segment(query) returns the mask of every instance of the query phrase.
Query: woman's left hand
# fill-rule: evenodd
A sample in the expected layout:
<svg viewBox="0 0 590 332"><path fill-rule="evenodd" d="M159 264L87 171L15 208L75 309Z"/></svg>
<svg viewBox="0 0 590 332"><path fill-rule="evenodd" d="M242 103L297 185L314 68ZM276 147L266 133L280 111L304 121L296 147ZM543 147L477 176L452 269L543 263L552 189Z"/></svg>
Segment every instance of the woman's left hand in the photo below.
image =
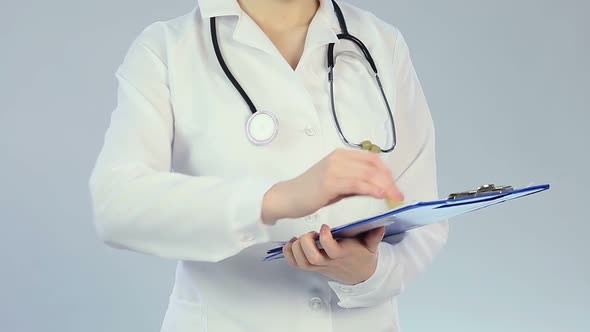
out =
<svg viewBox="0 0 590 332"><path fill-rule="evenodd" d="M304 270L318 272L325 276L343 284L354 285L365 281L371 277L376 270L378 254L378 246L383 238L385 231L385 226L370 231L360 238L348 238L337 241L333 238L328 225L322 225L319 235L319 239L323 249L319 249L315 244L318 237L318 232L311 232L292 240L284 246L283 253L291 266Z"/></svg>

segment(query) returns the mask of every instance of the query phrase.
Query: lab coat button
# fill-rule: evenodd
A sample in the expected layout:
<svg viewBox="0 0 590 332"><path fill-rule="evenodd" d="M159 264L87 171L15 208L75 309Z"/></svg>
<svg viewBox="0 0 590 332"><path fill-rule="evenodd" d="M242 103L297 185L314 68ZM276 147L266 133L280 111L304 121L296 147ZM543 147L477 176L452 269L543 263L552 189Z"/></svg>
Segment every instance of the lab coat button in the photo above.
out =
<svg viewBox="0 0 590 332"><path fill-rule="evenodd" d="M322 305L322 301L319 297L315 297L311 299L309 303L311 309L315 311L317 311L321 309Z"/></svg>
<svg viewBox="0 0 590 332"><path fill-rule="evenodd" d="M339 288L342 292L347 293L349 293L353 290L349 287L341 286Z"/></svg>
<svg viewBox="0 0 590 332"><path fill-rule="evenodd" d="M309 136L313 136L315 135L315 131L313 127L309 126L307 126L304 130L305 133Z"/></svg>
<svg viewBox="0 0 590 332"><path fill-rule="evenodd" d="M305 217L305 221L309 223L312 223L316 221L318 217L317 214L311 214L313 215L309 215Z"/></svg>

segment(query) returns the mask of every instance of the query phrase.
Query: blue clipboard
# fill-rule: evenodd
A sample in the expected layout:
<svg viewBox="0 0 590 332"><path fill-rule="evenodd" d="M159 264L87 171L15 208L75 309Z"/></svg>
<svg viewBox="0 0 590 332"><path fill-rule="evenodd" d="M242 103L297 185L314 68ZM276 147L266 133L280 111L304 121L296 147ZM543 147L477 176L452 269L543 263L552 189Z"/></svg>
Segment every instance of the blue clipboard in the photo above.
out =
<svg viewBox="0 0 590 332"><path fill-rule="evenodd" d="M417 228L445 220L460 215L478 210L505 202L541 192L550 189L550 184L543 184L496 193L490 193L469 197L413 203L408 203L379 215L357 221L331 229L334 238L342 238L353 237L378 227L386 226L386 232L385 237L405 232ZM279 246L268 250L265 261L283 258L282 248L286 242L279 242Z"/></svg>

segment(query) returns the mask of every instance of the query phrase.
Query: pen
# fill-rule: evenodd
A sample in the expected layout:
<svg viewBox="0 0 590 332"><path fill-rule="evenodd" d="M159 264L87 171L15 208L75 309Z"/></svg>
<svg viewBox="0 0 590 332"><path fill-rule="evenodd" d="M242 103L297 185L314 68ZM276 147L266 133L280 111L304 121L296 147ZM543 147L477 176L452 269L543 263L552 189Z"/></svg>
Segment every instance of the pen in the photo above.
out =
<svg viewBox="0 0 590 332"><path fill-rule="evenodd" d="M368 140L364 140L360 145L362 150L363 150L374 153L380 153L381 151L380 147L374 144L370 141ZM404 202L402 201L395 201L390 199L386 199L386 203L389 209L394 209L404 204Z"/></svg>

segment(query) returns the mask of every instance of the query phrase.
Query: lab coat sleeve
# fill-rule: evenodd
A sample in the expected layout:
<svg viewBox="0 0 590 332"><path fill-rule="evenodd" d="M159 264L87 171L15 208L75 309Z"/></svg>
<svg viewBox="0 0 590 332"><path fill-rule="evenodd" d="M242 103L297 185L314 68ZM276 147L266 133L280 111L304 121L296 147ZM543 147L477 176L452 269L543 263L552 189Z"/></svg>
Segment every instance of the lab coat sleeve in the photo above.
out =
<svg viewBox="0 0 590 332"><path fill-rule="evenodd" d="M394 54L394 61L396 88L396 99L395 108L399 115L398 119L403 119L399 129L399 150L406 149L405 153L400 154L411 156L411 160L403 168L397 178L397 184L404 194L407 201L416 201L433 200L438 198L436 172L435 147L435 136L432 118L421 87L410 59L408 47L399 31ZM367 281L351 286L332 281L328 282L338 297L339 301L338 305L345 308L370 307L389 300L401 293L408 282L414 279L431 262L447 241L448 231L447 220L412 230L400 236L387 237L380 243L377 267L375 272ZM390 167L400 172L393 164L400 161L388 156L386 161L390 163Z"/></svg>
<svg viewBox="0 0 590 332"><path fill-rule="evenodd" d="M268 241L268 228L261 221L261 211L264 194L274 183L267 179L248 176L236 178L222 178L210 176L191 176L171 172L171 162L174 122L167 79L167 69L163 54L144 36L150 32L146 30L132 44L115 75L118 81L118 101L105 136L103 145L89 181L94 220L99 237L110 246L176 260L209 261L218 261L236 254L248 246Z"/></svg>

